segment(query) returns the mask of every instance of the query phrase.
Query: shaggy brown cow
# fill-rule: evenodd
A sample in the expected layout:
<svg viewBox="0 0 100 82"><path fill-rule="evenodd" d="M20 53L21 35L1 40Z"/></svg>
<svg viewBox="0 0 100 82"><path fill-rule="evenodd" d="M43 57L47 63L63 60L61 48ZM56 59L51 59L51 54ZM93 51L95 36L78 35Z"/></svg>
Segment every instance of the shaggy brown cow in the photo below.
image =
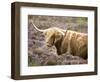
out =
<svg viewBox="0 0 100 82"><path fill-rule="evenodd" d="M80 33L75 31L67 30L67 31L62 29L56 28L56 27L43 30L38 29L33 23L32 21L32 24L35 28L37 30L44 33L46 44L47 42L47 46L51 47L51 46L55 45L55 46L57 50L57 54L60 55L66 53L67 53L71 54L75 56L79 56L85 59L87 59L87 52L88 54L87 50L88 52L87 48L87 44L88 46L87 42L88 44L87 40L88 42L87 37L88 37L87 34L83 33Z"/></svg>

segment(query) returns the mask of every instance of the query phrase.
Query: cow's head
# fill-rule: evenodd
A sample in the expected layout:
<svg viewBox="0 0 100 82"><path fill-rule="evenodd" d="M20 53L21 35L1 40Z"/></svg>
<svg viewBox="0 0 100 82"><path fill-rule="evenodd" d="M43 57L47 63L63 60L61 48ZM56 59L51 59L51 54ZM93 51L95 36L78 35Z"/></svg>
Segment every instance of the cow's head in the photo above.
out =
<svg viewBox="0 0 100 82"><path fill-rule="evenodd" d="M60 29L56 28L48 28L50 29L46 29L44 32L45 40L47 44L48 47L50 47L54 45L57 41L61 40L64 34Z"/></svg>
<svg viewBox="0 0 100 82"><path fill-rule="evenodd" d="M65 30L64 30L57 28L53 27L55 28L51 28L43 30L38 29L33 23L32 21L32 24L36 30L44 34L45 40L48 47L51 47L52 46L64 36Z"/></svg>

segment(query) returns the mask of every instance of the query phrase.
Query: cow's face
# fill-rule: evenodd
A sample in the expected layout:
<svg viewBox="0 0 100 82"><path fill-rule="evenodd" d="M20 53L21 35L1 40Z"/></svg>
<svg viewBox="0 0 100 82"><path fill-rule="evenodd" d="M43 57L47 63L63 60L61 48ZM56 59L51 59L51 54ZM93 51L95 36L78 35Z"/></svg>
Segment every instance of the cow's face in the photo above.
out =
<svg viewBox="0 0 100 82"><path fill-rule="evenodd" d="M63 35L59 30L55 29L51 28L53 29L47 29L44 33L46 43L48 47L50 47L54 45L57 41L61 39Z"/></svg>
<svg viewBox="0 0 100 82"><path fill-rule="evenodd" d="M54 45L55 36L53 31L50 29L49 29L44 32L45 40L47 46L50 47Z"/></svg>

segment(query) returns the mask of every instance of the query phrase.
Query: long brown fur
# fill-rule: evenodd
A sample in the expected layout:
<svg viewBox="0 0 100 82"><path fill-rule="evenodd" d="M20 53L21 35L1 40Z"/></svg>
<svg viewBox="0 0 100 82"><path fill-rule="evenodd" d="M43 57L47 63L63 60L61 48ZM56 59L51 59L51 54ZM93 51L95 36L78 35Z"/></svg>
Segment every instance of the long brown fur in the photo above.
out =
<svg viewBox="0 0 100 82"><path fill-rule="evenodd" d="M88 52L87 48L88 49L87 47L88 43L87 45L88 41L88 39L87 41L88 37L87 34L83 33L81 33L73 31L68 30L66 33L64 38L63 39L61 47L61 53L65 53L66 51L75 56L79 56L85 59L87 59L87 52L88 54L87 50Z"/></svg>

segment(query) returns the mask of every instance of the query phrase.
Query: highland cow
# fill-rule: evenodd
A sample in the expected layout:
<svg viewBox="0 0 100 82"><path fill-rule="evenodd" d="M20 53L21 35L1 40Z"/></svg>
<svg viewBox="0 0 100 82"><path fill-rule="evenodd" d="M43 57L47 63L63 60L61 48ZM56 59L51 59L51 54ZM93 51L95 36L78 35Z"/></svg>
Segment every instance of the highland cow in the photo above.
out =
<svg viewBox="0 0 100 82"><path fill-rule="evenodd" d="M46 43L48 47L52 47L54 45L55 46L57 50L57 54L60 55L65 54L63 53L68 53L73 55L74 56L78 56L82 58L87 59L88 51L87 44L88 46L87 42L88 44L88 35L87 34L74 31L68 30L67 31L59 28L53 27L48 29L42 30L37 28L31 20L31 22L32 24L36 30L43 33L44 34Z"/></svg>

